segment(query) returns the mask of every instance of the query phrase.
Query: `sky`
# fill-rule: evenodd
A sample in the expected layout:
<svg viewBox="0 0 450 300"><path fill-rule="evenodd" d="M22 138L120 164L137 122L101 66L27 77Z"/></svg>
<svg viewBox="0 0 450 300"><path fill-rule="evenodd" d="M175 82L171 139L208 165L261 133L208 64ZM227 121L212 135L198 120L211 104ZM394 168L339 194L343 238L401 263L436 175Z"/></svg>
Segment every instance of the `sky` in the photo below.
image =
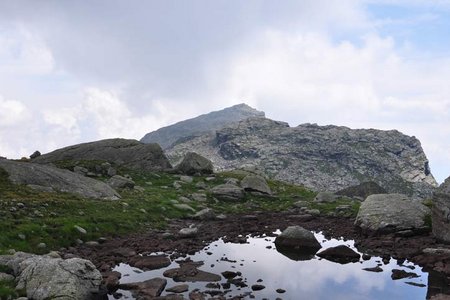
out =
<svg viewBox="0 0 450 300"><path fill-rule="evenodd" d="M395 129L419 139L429 160L432 173L440 183L450 175L450 0L287 0L283 1L271 0L185 0L134 0L126 1L108 0L74 1L65 0L15 1L0 0L0 156L19 158L38 150L43 153L72 144L116 137L141 139L146 133L185 119L240 103L245 103L266 113L269 118L288 122L292 127L304 123L331 124L357 128Z"/></svg>

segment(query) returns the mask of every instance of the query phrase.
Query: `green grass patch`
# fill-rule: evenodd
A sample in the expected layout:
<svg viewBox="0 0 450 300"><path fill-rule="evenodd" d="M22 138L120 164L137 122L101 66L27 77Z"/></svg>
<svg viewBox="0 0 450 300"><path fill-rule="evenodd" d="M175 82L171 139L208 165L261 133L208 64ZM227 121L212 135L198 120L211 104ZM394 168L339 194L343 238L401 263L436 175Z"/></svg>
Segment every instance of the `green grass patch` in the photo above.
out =
<svg viewBox="0 0 450 300"><path fill-rule="evenodd" d="M243 202L235 203L214 200L208 189L225 182L227 178L243 179L244 174L237 172L218 173L213 180L205 180L207 176L193 178L192 182L183 182L178 175L168 173L148 172L137 172L129 170L119 170L124 174L129 174L137 185L137 189L119 191L123 199L117 201L86 199L67 193L48 193L38 192L25 186L11 184L7 177L7 173L0 169L0 227L2 231L0 238L0 252L4 253L9 249L34 253L43 253L61 248L75 245L78 239L85 241L95 240L101 237L121 236L133 232L144 231L149 228L165 228L168 219L185 217L193 213L173 206L181 196L188 197L194 193L204 193L208 197L206 202L192 200L187 204L197 211L205 207L211 207L219 213L251 213L256 210L265 211L279 211L291 208L294 202L301 200L311 201L316 194L303 187L272 180L267 181L276 197L269 197L247 194ZM66 162L58 164L60 167L71 168L76 165L87 167L86 162ZM74 229L77 224L88 232L83 234ZM42 250L36 247L40 243L44 243L48 246ZM90 161L91 166L100 165L101 161ZM175 181L181 186L178 190L174 186Z"/></svg>

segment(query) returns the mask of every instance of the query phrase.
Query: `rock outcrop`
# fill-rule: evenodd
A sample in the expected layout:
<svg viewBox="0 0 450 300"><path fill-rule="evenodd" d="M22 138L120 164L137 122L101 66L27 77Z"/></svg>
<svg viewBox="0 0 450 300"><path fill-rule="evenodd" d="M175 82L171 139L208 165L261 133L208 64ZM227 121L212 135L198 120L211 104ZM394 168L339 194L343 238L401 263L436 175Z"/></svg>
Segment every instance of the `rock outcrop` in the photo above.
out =
<svg viewBox="0 0 450 300"><path fill-rule="evenodd" d="M9 175L9 180L14 184L21 184L40 191L52 192L53 191L73 193L88 198L110 199L112 200L119 199L120 195L108 185L100 181L66 170L57 168L53 166L33 163L0 159L0 168L6 171Z"/></svg>
<svg viewBox="0 0 450 300"><path fill-rule="evenodd" d="M438 239L448 243L450 242L450 177L448 177L435 192L433 196L432 219L432 229L434 236Z"/></svg>
<svg viewBox="0 0 450 300"><path fill-rule="evenodd" d="M135 140L127 139L109 139L86 143L79 144L59 149L49 153L41 155L33 159L32 162L44 164L70 160L93 160L106 161L115 165L135 170L148 171L159 171L172 168L170 163L158 144L145 144Z"/></svg>
<svg viewBox="0 0 450 300"><path fill-rule="evenodd" d="M272 178L306 186L318 191L327 190L333 192L368 181L373 181L390 193L401 193L422 198L430 197L437 184L430 171L427 159L417 138L405 135L395 130L386 131L371 129L353 129L335 126L320 126L313 124L303 124L292 128L286 123L258 117L246 119L210 133L176 143L165 151L172 162L179 161L187 152L194 151L210 159L218 171L235 169L245 166L254 166L262 170Z"/></svg>
<svg viewBox="0 0 450 300"><path fill-rule="evenodd" d="M222 110L209 113L191 119L185 120L169 126L161 128L153 132L146 134L140 141L144 143L158 143L165 150L175 143L178 143L207 133L211 133L229 124L251 117L264 117L265 114L250 107L245 104L239 104Z"/></svg>
<svg viewBox="0 0 450 300"><path fill-rule="evenodd" d="M421 203L421 201L413 200L404 195L398 194L375 194L370 196L364 201L362 203L355 221L355 225L361 228L362 232L375 233L387 233L408 230L422 230L425 225L425 218L430 212L428 208Z"/></svg>
<svg viewBox="0 0 450 300"><path fill-rule="evenodd" d="M25 291L27 298L39 300L50 299L91 299L96 291L98 294L102 278L101 274L90 261L78 258L74 258L65 260L48 256L41 256L19 252L11 255L0 256L0 265L5 265L12 269L17 282L17 289Z"/></svg>

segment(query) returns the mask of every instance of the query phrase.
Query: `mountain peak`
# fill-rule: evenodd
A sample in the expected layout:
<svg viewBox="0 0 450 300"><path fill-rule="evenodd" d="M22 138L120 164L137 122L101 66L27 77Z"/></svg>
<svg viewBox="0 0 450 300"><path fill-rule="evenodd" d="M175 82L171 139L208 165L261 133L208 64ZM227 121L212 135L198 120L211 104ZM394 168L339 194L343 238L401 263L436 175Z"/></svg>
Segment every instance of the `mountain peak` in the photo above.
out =
<svg viewBox="0 0 450 300"><path fill-rule="evenodd" d="M201 115L197 117L189 119L167 126L146 134L140 141L144 143L158 143L164 149L166 149L177 143L180 139L185 140L194 137L213 132L233 123L241 121L251 117L265 117L265 113L257 110L244 103L240 103L220 110Z"/></svg>

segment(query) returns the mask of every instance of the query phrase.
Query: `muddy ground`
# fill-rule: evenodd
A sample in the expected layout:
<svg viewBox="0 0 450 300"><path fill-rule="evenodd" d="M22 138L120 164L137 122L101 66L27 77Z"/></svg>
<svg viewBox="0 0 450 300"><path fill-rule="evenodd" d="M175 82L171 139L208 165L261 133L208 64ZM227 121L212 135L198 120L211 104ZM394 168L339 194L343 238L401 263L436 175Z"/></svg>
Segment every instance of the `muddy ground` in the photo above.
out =
<svg viewBox="0 0 450 300"><path fill-rule="evenodd" d="M119 263L138 264L138 254L147 254L157 252L170 253L170 258L174 259L197 252L212 241L222 238L226 241L239 243L245 242L245 235L257 236L264 234L272 237L277 229L282 230L291 225L299 225L307 229L315 231L321 231L328 237L350 239L355 241L355 245L360 252L373 256L392 257L401 261L406 259L419 265L427 272L433 271L434 276L436 283L429 283L427 298L437 294L450 294L448 283L450 276L450 247L435 240L429 231L410 236L402 234L371 235L363 234L354 227L352 218L318 217L305 216L292 212L256 212L251 215L229 215L226 219L204 220L183 219L171 221L166 230L150 230L125 237L120 237L109 239L97 245L84 244L76 248L70 248L64 253L65 257L77 256L91 260L103 274L110 290L117 288L115 280L110 271ZM192 237L179 237L179 230L190 226L198 228L198 233ZM444 251L426 254L422 251L427 248L438 248L449 249L448 253ZM156 266L165 264L165 260L157 262L153 262Z"/></svg>

